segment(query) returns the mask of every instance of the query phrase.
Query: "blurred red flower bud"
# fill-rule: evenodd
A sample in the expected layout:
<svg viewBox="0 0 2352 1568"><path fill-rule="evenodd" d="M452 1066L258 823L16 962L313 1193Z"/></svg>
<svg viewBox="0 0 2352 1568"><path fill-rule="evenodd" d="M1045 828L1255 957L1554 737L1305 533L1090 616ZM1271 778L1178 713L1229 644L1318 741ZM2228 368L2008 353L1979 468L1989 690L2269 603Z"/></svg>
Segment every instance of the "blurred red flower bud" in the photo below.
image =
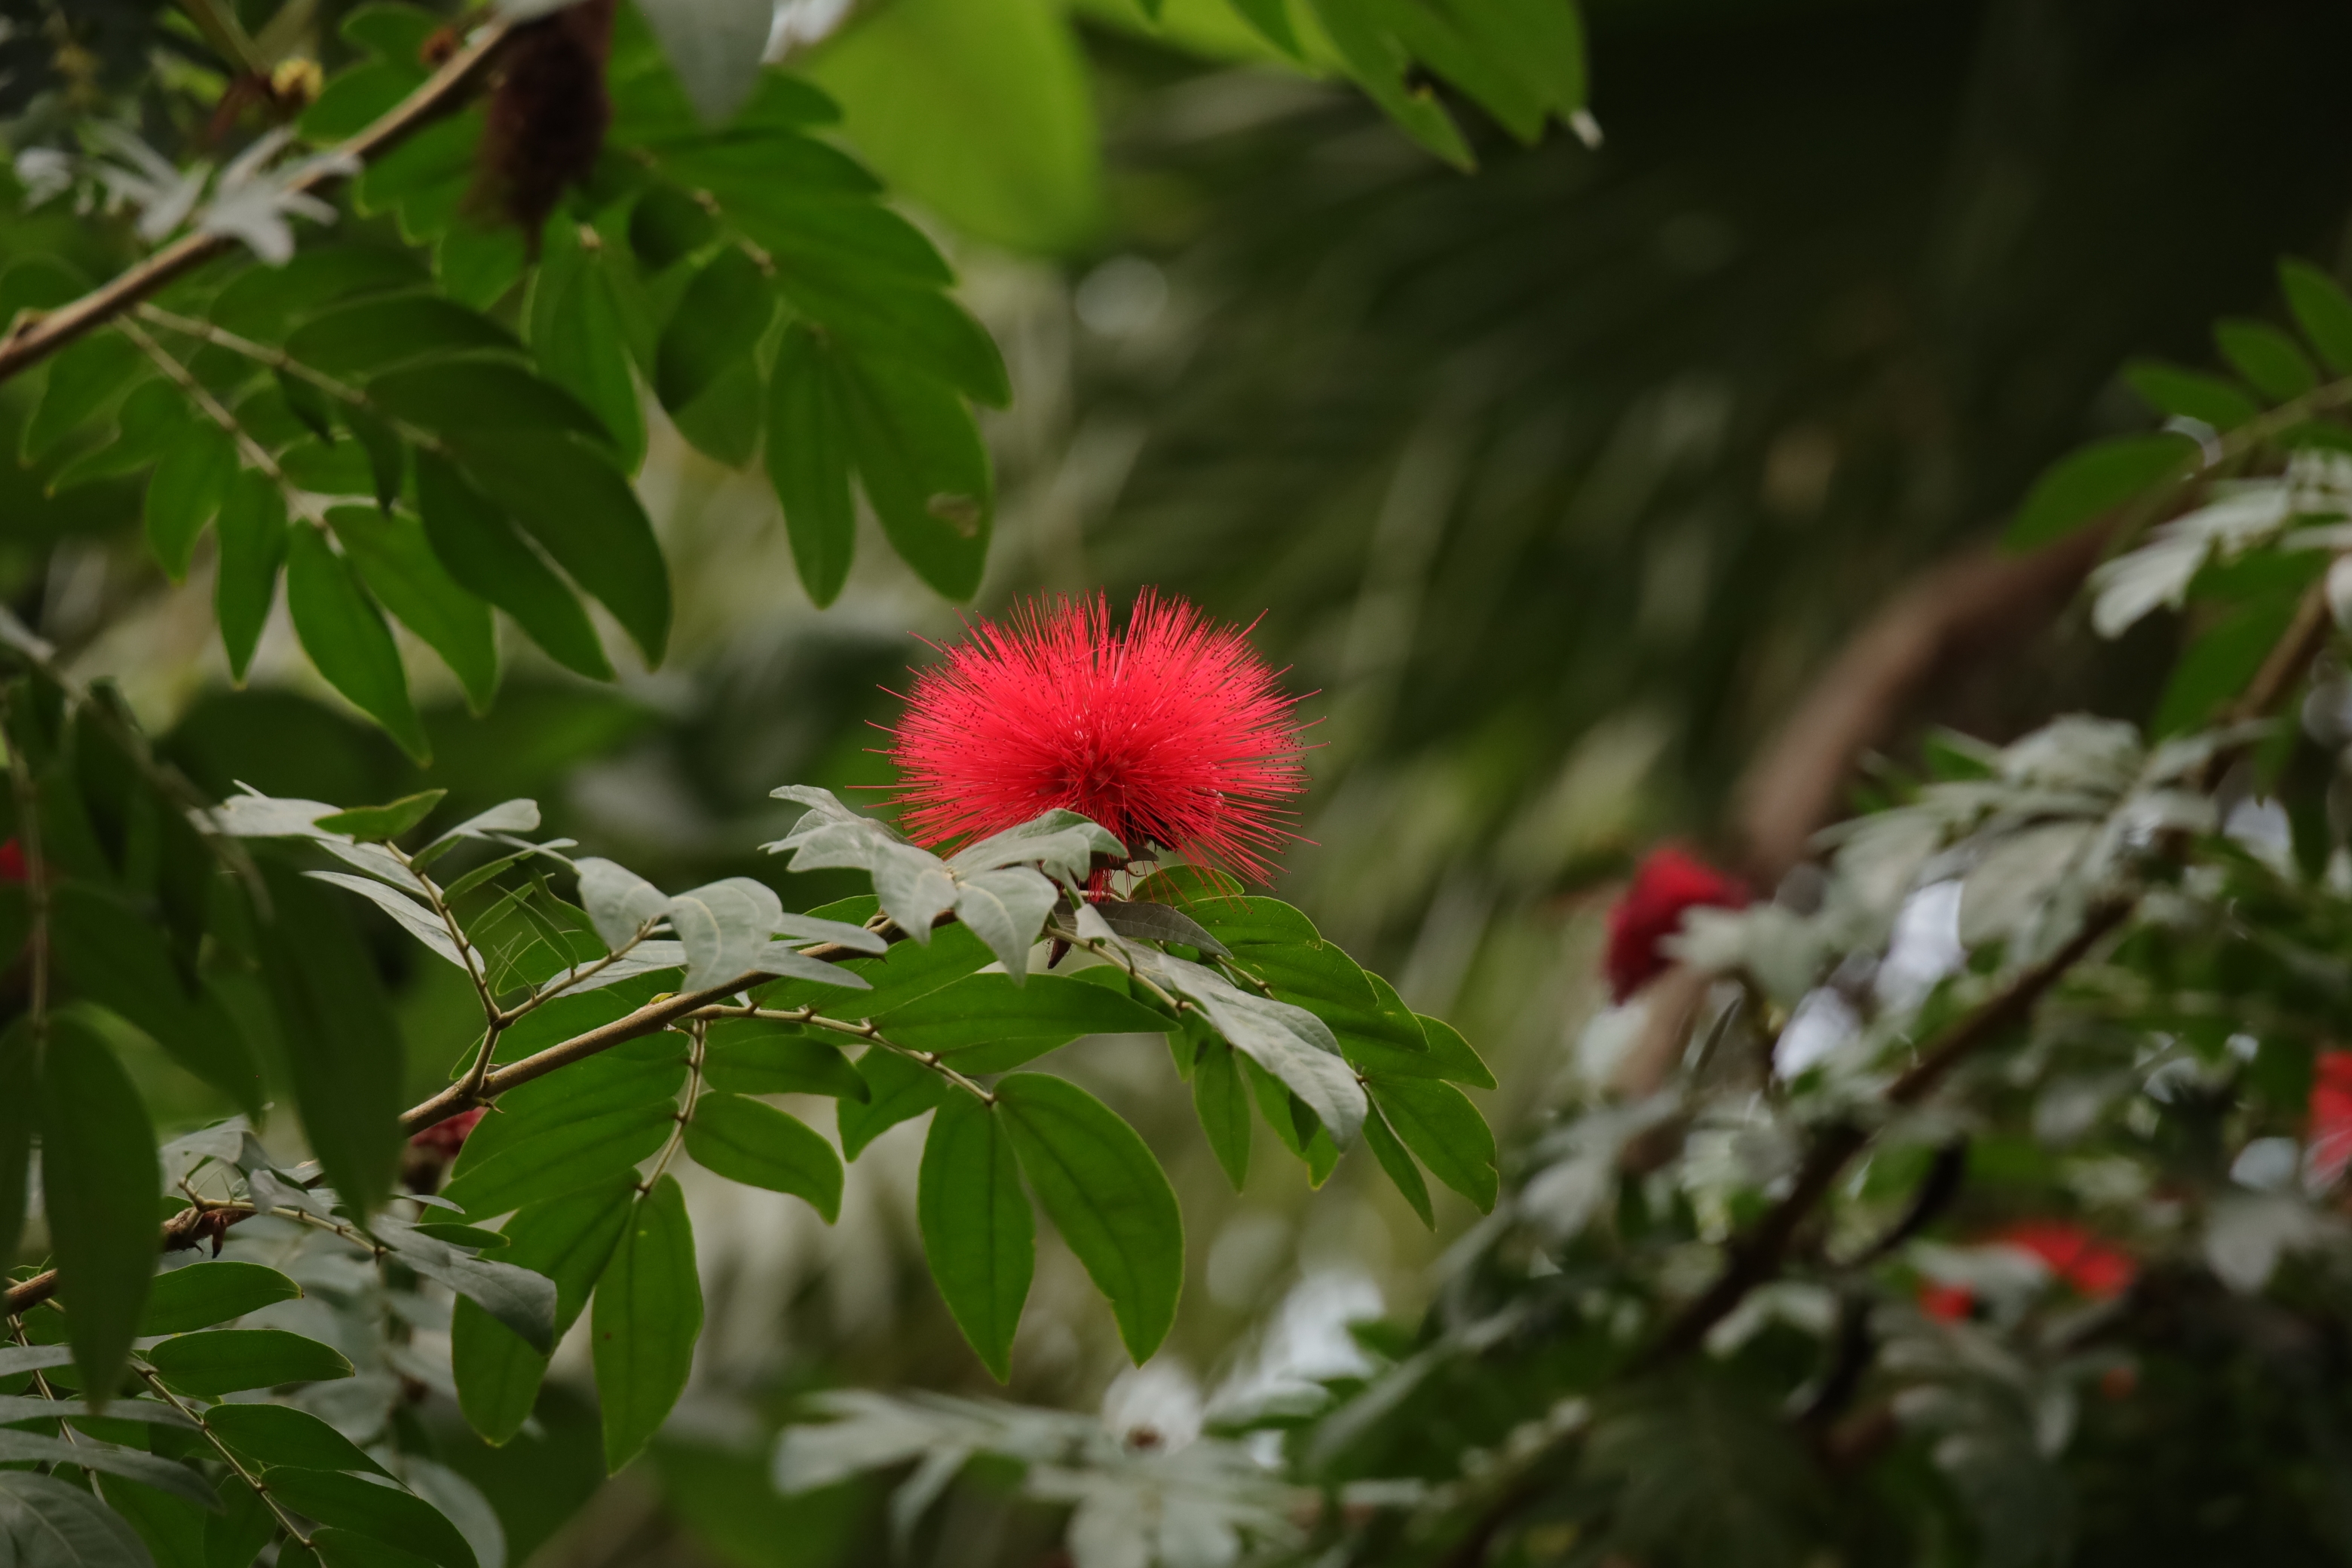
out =
<svg viewBox="0 0 2352 1568"><path fill-rule="evenodd" d="M23 883L29 879L29 868L20 843L16 838L12 837L0 844L0 882Z"/></svg>
<svg viewBox="0 0 2352 1568"><path fill-rule="evenodd" d="M1693 907L1741 908L1752 900L1748 889L1736 879L1711 867L1677 844L1665 844L1653 850L1638 867L1629 886L1611 911L1604 969L1613 1001L1622 1003L1673 963L1661 950L1661 942L1680 931L1685 912Z"/></svg>
<svg viewBox="0 0 2352 1568"><path fill-rule="evenodd" d="M2319 1051L2315 1061L2314 1079L2309 1097L2306 1141L2312 1176L2322 1184L2333 1183L2352 1162L2352 1049Z"/></svg>

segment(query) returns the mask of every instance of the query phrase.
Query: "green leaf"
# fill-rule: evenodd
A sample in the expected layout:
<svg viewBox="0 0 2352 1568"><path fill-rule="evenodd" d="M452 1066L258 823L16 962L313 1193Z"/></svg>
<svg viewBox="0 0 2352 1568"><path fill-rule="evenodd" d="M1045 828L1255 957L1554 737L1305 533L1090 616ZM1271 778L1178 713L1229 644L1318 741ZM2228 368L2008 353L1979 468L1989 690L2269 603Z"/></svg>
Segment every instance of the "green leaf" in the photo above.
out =
<svg viewBox="0 0 2352 1568"><path fill-rule="evenodd" d="M136 472L155 462L168 447L189 428L186 402L181 391L169 381L157 379L142 382L117 409L113 437L80 452L50 477L47 489L53 495L89 483Z"/></svg>
<svg viewBox="0 0 2352 1568"><path fill-rule="evenodd" d="M238 467L234 444L226 433L206 423L189 426L165 447L147 485L144 506L144 526L152 552L173 583L184 579L200 531L221 505Z"/></svg>
<svg viewBox="0 0 2352 1568"><path fill-rule="evenodd" d="M1234 958L1241 967L1271 984L1278 999L1307 1009L1329 1026L1346 1053L1362 1042L1404 1054L1420 1054L1428 1048L1421 1027L1412 1013L1400 1005L1385 1008L1368 973L1336 946L1319 942L1313 946L1236 946Z"/></svg>
<svg viewBox="0 0 2352 1568"><path fill-rule="evenodd" d="M430 1235L404 1221L385 1215L375 1220L374 1234L402 1263L419 1275L446 1286L460 1298L474 1303L535 1349L551 1354L557 1293L552 1282L535 1272L502 1260L480 1258L463 1246Z"/></svg>
<svg viewBox="0 0 2352 1568"><path fill-rule="evenodd" d="M23 1471L0 1471L0 1540L11 1542L12 1560L26 1568L152 1568L152 1557L126 1521L83 1489L49 1476ZM26 1543L19 1557L16 1542Z"/></svg>
<svg viewBox="0 0 2352 1568"><path fill-rule="evenodd" d="M348 700L376 720L419 764L430 761L430 743L411 701L398 648L380 610L347 559L337 553L319 530L305 526L291 530L288 563L288 595L293 622L306 652L321 675Z"/></svg>
<svg viewBox="0 0 2352 1568"><path fill-rule="evenodd" d="M699 202L674 185L659 183L650 185L632 206L627 230L630 249L645 263L647 273L658 273L708 246L720 233L718 219Z"/></svg>
<svg viewBox="0 0 2352 1568"><path fill-rule="evenodd" d="M390 425L362 408L352 407L345 409L345 421L366 458L374 498L380 510L389 511L402 493L407 468L407 445Z"/></svg>
<svg viewBox="0 0 2352 1568"><path fill-rule="evenodd" d="M1182 911L1231 950L1265 946L1320 946L1322 940L1310 920L1295 907L1266 896L1235 896L1196 876L1163 871L1155 874L1136 889L1136 899L1168 905Z"/></svg>
<svg viewBox="0 0 2352 1568"><path fill-rule="evenodd" d="M1034 1222L1013 1147L994 1110L969 1095L953 1094L941 1103L928 1132L919 1173L918 1218L927 1262L947 1304L964 1336L999 1383L1008 1382L1010 1352L1032 1279L1034 1247Z"/></svg>
<svg viewBox="0 0 2352 1568"><path fill-rule="evenodd" d="M696 1162L715 1173L742 1184L803 1197L830 1224L837 1218L843 1181L842 1163L830 1143L793 1117L778 1109L737 1094L707 1094L698 1101L685 1131L685 1150Z"/></svg>
<svg viewBox="0 0 2352 1568"><path fill-rule="evenodd" d="M552 1127L499 1151L496 1156L457 1173L443 1194L474 1218L482 1219L600 1184L633 1167L660 1148L676 1121L675 1107L664 1101L593 1115Z"/></svg>
<svg viewBox="0 0 2352 1568"><path fill-rule="evenodd" d="M612 1112L651 1107L669 1110L688 1072L687 1055L677 1036L656 1034L618 1046L512 1089L500 1098L491 1114L475 1128L457 1163L457 1175L464 1176L503 1156L520 1143ZM576 1015L589 1027L624 1016L635 1006L625 1000L607 1009L584 1009Z"/></svg>
<svg viewBox="0 0 2352 1568"><path fill-rule="evenodd" d="M0 1430L0 1463L65 1464L131 1480L216 1511L222 1507L218 1496L200 1477L184 1466L150 1453L95 1441L86 1436L73 1441L13 1430Z"/></svg>
<svg viewBox="0 0 2352 1568"><path fill-rule="evenodd" d="M1379 9L1349 0L1310 0L1310 8L1345 63L1348 72L1400 128L1432 153L1465 171L1475 165L1470 148L1439 99L1415 71L1409 71L1412 53L1378 24Z"/></svg>
<svg viewBox="0 0 2352 1568"><path fill-rule="evenodd" d="M218 516L219 552L215 584L215 613L234 679L242 682L275 596L278 574L287 549L288 528L284 498L275 482L257 470L243 469L229 478Z"/></svg>
<svg viewBox="0 0 2352 1568"><path fill-rule="evenodd" d="M1427 1227L1434 1231L1435 1218L1426 1183L1410 1155L1376 1106L1367 1116L1363 1130L1364 1139L1381 1167Z"/></svg>
<svg viewBox="0 0 2352 1568"><path fill-rule="evenodd" d="M289 335L284 348L291 358L341 379L373 374L428 357L503 351L520 353L520 346L509 331L481 314L448 300L423 293L363 300L315 316Z"/></svg>
<svg viewBox="0 0 2352 1568"><path fill-rule="evenodd" d="M153 1555L155 1568L209 1568L205 1552L207 1527L222 1516L188 1500L132 1484L119 1484L93 1476L93 1487L112 1511L127 1521ZM252 1495L241 1487L231 1487L231 1497ZM7 1526L0 1517L0 1538L5 1538ZM5 1511L5 1502L0 1500L0 1513ZM216 1498L213 1509L223 1507Z"/></svg>
<svg viewBox="0 0 2352 1568"><path fill-rule="evenodd" d="M1044 1051L1088 1034L1164 1033L1175 1027L1173 1020L1105 987L1055 975L1034 975L1019 987L1004 973L971 974L890 1010L872 1015L877 1029L895 1044L915 1051L943 1053L1017 1040Z"/></svg>
<svg viewBox="0 0 2352 1568"><path fill-rule="evenodd" d="M928 944L908 941L894 944L884 957L851 959L842 966L869 982L870 990L859 993L793 979L780 982L767 993L763 1006L783 1009L813 1005L829 1015L862 1018L892 1011L992 962L994 956L973 933L957 924L938 929ZM814 911L822 917L859 923L873 911L876 902L869 897Z"/></svg>
<svg viewBox="0 0 2352 1568"><path fill-rule="evenodd" d="M263 1547L276 1535L278 1521L264 1498L247 1487L230 1487L225 1512L205 1521L203 1568L249 1568Z"/></svg>
<svg viewBox="0 0 2352 1568"><path fill-rule="evenodd" d="M287 1331L230 1329L184 1334L163 1341L143 1353L165 1384L183 1394L212 1398L240 1391L339 1379L353 1375L352 1363L330 1345Z"/></svg>
<svg viewBox="0 0 2352 1568"><path fill-rule="evenodd" d="M383 805L343 810L316 818L315 826L327 832L346 835L365 842L384 842L395 839L423 821L448 793L446 789L435 788L408 795Z"/></svg>
<svg viewBox="0 0 2352 1568"><path fill-rule="evenodd" d="M152 371L146 355L128 339L110 331L100 331L68 345L50 362L40 400L23 427L20 456L26 464L33 463L103 407L135 379Z"/></svg>
<svg viewBox="0 0 2352 1568"><path fill-rule="evenodd" d="M322 1568L431 1568L430 1560L401 1549L386 1541L337 1527L326 1526L313 1531L311 1545ZM286 1564L286 1558L281 1554L280 1563Z"/></svg>
<svg viewBox="0 0 2352 1568"><path fill-rule="evenodd" d="M1183 1228L1174 1193L1147 1146L1128 1124L1077 1085L1041 1073L1008 1075L996 1085L997 1113L1036 1198L1111 1305L1123 1342L1139 1365L1157 1349L1174 1321L1183 1274Z"/></svg>
<svg viewBox="0 0 2352 1568"><path fill-rule="evenodd" d="M883 365L939 394L957 392L992 408L1007 406L1011 392L1000 351L982 327L956 301L936 289L899 285L882 278L849 285L827 271L780 268L779 282L791 302L806 317L826 328L857 363Z"/></svg>
<svg viewBox="0 0 2352 1568"><path fill-rule="evenodd" d="M870 1088L864 1100L843 1100L836 1104L836 1124L844 1155L853 1162L872 1141L893 1126L933 1110L953 1091L941 1076L897 1052L877 1046L867 1050L856 1068Z"/></svg>
<svg viewBox="0 0 2352 1568"><path fill-rule="evenodd" d="M520 523L581 586L611 610L652 665L661 662L672 616L668 574L649 521L628 482L589 447L566 437L521 431L489 441L457 442L461 460L482 491Z"/></svg>
<svg viewBox="0 0 2352 1568"><path fill-rule="evenodd" d="M576 1321L629 1222L637 1194L634 1175L622 1175L565 1196L525 1208L508 1220L504 1260L545 1275L555 1282L558 1300L553 1330L559 1340ZM451 1356L460 1406L474 1429L493 1445L502 1445L515 1437L530 1416L550 1361L470 1301L459 1300L453 1319Z"/></svg>
<svg viewBox="0 0 2352 1568"><path fill-rule="evenodd" d="M2280 263L2281 284L2297 322L2328 368L2338 375L2352 374L2352 300L2330 275L2306 261L2290 258Z"/></svg>
<svg viewBox="0 0 2352 1568"><path fill-rule="evenodd" d="M0 1275L13 1268L21 1240L29 1196L29 1163L37 1114L38 1096L15 1092L0 1097ZM0 1033L0 1084L23 1085L37 1081L38 1064L29 1015L21 1014Z"/></svg>
<svg viewBox="0 0 2352 1568"><path fill-rule="evenodd" d="M200 1262L156 1275L136 1331L142 1336L181 1333L228 1321L277 1301L294 1299L303 1294L299 1285L280 1272L255 1263L232 1260Z"/></svg>
<svg viewBox="0 0 2352 1568"><path fill-rule="evenodd" d="M2284 403L2310 392L2317 384L2317 372L2292 338L2277 328L2255 320L2234 319L2219 321L2213 330L2216 344L2235 371L2273 403Z"/></svg>
<svg viewBox="0 0 2352 1568"><path fill-rule="evenodd" d="M614 676L588 616L572 591L503 513L438 455L421 451L416 456L418 502L423 525L436 554L457 583L509 615L541 648L567 668L601 681Z"/></svg>
<svg viewBox="0 0 2352 1568"><path fill-rule="evenodd" d="M850 489L852 461L847 412L832 354L811 329L797 321L786 330L772 374L767 407L766 467L784 515L788 536L799 576L812 601L823 608L838 596L852 563L856 540L856 516Z"/></svg>
<svg viewBox="0 0 2352 1568"><path fill-rule="evenodd" d="M728 367L752 355L773 317L777 302L774 288L740 245L723 247L699 271L674 310L661 336L656 356L655 388L666 408L683 408L711 385Z"/></svg>
<svg viewBox="0 0 2352 1568"><path fill-rule="evenodd" d="M262 342L278 342L296 319L360 295L412 288L425 281L422 265L407 252L388 245L324 244L306 247L282 268L256 264L236 274L214 300L209 313L218 326Z"/></svg>
<svg viewBox="0 0 2352 1568"><path fill-rule="evenodd" d="M1440 1181L1470 1199L1483 1212L1491 1212L1497 1194L1496 1146L1492 1131L1462 1091L1446 1083L1421 1078L1391 1078L1377 1075L1367 1080L1371 1097L1400 1139Z"/></svg>
<svg viewBox="0 0 2352 1568"><path fill-rule="evenodd" d="M601 239L593 251L583 241L595 233L560 217L549 226L542 256L526 310L530 342L541 373L597 415L625 471L635 472L644 459L646 433L615 296Z"/></svg>
<svg viewBox="0 0 2352 1568"><path fill-rule="evenodd" d="M397 1123L404 1081L404 1048L372 957L356 936L338 894L277 861L261 864L272 917L257 922L257 937L294 1095L309 1140L331 1184L355 1213L372 1211L390 1190L402 1146Z"/></svg>
<svg viewBox="0 0 2352 1568"><path fill-rule="evenodd" d="M986 454L970 411L954 391L887 361L842 361L849 429L862 485L893 547L929 585L949 598L963 599L976 592L985 562L992 521L992 483Z"/></svg>
<svg viewBox="0 0 2352 1568"><path fill-rule="evenodd" d="M406 514L361 507L339 507L327 512L328 521L367 589L396 617L439 655L464 685L470 709L478 714L487 711L499 682L497 647L488 605L455 582L435 553L420 522Z"/></svg>
<svg viewBox="0 0 2352 1568"><path fill-rule="evenodd" d="M593 1357L602 1410L604 1455L608 1472L616 1471L641 1450L664 1420L686 1385L703 1315L691 1227L676 1178L666 1174L635 1205L628 1226L596 1287L593 1313Z"/></svg>
<svg viewBox="0 0 2352 1568"><path fill-rule="evenodd" d="M266 1097L261 1070L248 1042L226 1008L209 992L190 993L183 966L172 951L169 932L144 909L84 882L60 881L51 894L51 932L56 963L77 993L110 1009L157 1042L179 1065L228 1097L249 1114L259 1115Z"/></svg>
<svg viewBox="0 0 2352 1568"><path fill-rule="evenodd" d="M1012 0L982 8L950 0L900 0L818 53L810 74L843 104L848 139L890 184L945 216L961 231L1013 249L1056 255L1086 240L1100 221L1102 174L1092 85L1071 23L1047 0Z"/></svg>
<svg viewBox="0 0 2352 1568"><path fill-rule="evenodd" d="M1489 1068L1460 1033L1450 1025L1429 1016L1417 1016L1429 1047L1425 1061L1434 1068L1439 1078L1491 1091L1498 1086ZM1373 976L1376 985L1385 987L1385 983Z"/></svg>
<svg viewBox="0 0 2352 1568"><path fill-rule="evenodd" d="M2182 434L2162 433L2114 437L2087 446L2057 461L2040 477L2004 533L2004 543L2012 550L2029 549L2063 538L2100 515L2123 506L2159 484L2192 471L2202 455L2196 442Z"/></svg>
<svg viewBox="0 0 2352 1568"><path fill-rule="evenodd" d="M390 373L370 381L366 391L371 401L394 417L420 429L451 438L492 438L507 432L530 431L577 434L606 446L611 438L603 421L567 390L513 363L470 360L431 364Z"/></svg>
<svg viewBox="0 0 2352 1568"><path fill-rule="evenodd" d="M143 1100L105 1040L74 1014L52 1016L38 1085L42 1184L51 1246L59 1277L58 1298L66 1308L68 1337L84 1388L100 1399L113 1388L124 1363L149 1290L157 1256L156 1195L162 1185L152 1131Z"/></svg>
<svg viewBox="0 0 2352 1568"><path fill-rule="evenodd" d="M1248 1171L1252 1129L1249 1102L1231 1046L1222 1039L1211 1038L1200 1043L1200 1055L1192 1068L1192 1089L1196 1112L1220 1166L1236 1194L1244 1189Z"/></svg>
<svg viewBox="0 0 2352 1568"><path fill-rule="evenodd" d="M417 1555L443 1568L477 1568L476 1557L457 1528L430 1504L408 1491L360 1476L317 1468L274 1467L262 1478L269 1491L289 1509L327 1526L348 1530Z"/></svg>
<svg viewBox="0 0 2352 1568"><path fill-rule="evenodd" d="M222 1403L203 1413L205 1427L248 1461L261 1468L289 1467L386 1474L379 1464L339 1431L314 1415L288 1405L272 1404Z"/></svg>
<svg viewBox="0 0 2352 1568"><path fill-rule="evenodd" d="M2122 374L2134 392L2159 414L2197 419L2219 431L2229 431L2258 416L2261 408L2232 383L2158 361L2143 360L2126 364Z"/></svg>
<svg viewBox="0 0 2352 1568"><path fill-rule="evenodd" d="M871 1087L835 1045L785 1026L746 1022L713 1026L706 1049L705 1079L712 1088L726 1092L748 1094L806 1093L862 1101L870 1099Z"/></svg>

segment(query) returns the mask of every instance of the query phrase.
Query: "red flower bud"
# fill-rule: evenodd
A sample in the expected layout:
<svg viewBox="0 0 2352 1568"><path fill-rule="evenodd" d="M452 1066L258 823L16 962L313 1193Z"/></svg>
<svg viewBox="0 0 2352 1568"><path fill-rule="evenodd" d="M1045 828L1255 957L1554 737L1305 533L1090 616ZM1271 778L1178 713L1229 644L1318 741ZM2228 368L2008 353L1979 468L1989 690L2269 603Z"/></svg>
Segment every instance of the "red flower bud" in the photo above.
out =
<svg viewBox="0 0 2352 1568"><path fill-rule="evenodd" d="M1752 900L1747 888L1737 879L1713 868L1675 844L1655 847L1638 868L1629 886L1611 911L1604 969L1614 1002L1622 1003L1671 964L1672 960L1661 951L1661 942L1680 931L1685 911L1694 907L1741 908Z"/></svg>
<svg viewBox="0 0 2352 1568"><path fill-rule="evenodd" d="M463 1145L467 1136L487 1112L484 1108L476 1108L457 1113L415 1134L409 1142L413 1148L437 1152L445 1158L454 1160Z"/></svg>
<svg viewBox="0 0 2352 1568"><path fill-rule="evenodd" d="M13 837L0 843L0 882L22 884L29 879L29 868L19 840Z"/></svg>

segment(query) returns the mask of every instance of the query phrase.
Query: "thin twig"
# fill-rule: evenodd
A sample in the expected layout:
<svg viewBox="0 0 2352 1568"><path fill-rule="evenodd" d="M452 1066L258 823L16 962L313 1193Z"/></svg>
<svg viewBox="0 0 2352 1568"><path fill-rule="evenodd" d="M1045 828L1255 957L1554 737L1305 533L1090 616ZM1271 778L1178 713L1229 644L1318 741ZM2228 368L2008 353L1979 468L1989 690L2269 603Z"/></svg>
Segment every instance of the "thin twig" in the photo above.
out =
<svg viewBox="0 0 2352 1568"><path fill-rule="evenodd" d="M813 1007L786 1010L720 1005L699 1009L690 1016L698 1021L723 1021L732 1019L756 1019L812 1026L856 1037L904 1057L936 1072L951 1084L988 1104L996 1103L993 1092L947 1063L940 1053L915 1049L885 1037L871 1019L845 1020L822 1016Z"/></svg>
<svg viewBox="0 0 2352 1568"><path fill-rule="evenodd" d="M235 249L239 242L226 235L191 233L76 300L42 314L24 318L0 340L0 382L8 379L128 310L213 258ZM481 78L510 31L508 24L493 22L395 107L332 151L363 164L391 150L420 128L453 110ZM344 176L330 163L289 183L289 193L316 194Z"/></svg>
<svg viewBox="0 0 2352 1568"><path fill-rule="evenodd" d="M247 431L241 421L188 371L186 367L133 321L121 319L113 327L141 349L197 408L228 435L249 464L278 484L290 508L323 531L329 527L324 512L313 497L292 480L274 456Z"/></svg>

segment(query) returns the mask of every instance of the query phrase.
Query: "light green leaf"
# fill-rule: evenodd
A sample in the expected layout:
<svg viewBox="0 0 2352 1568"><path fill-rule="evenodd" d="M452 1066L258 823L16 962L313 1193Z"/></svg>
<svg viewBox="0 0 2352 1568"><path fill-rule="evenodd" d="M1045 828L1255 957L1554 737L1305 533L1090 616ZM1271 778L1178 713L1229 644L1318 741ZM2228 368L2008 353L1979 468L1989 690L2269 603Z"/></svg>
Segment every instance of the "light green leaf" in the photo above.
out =
<svg viewBox="0 0 2352 1568"><path fill-rule="evenodd" d="M421 823L446 795L447 790L436 788L413 794L382 806L351 808L317 818L314 826L327 832L345 835L362 841L376 842L394 840Z"/></svg>
<svg viewBox="0 0 2352 1568"><path fill-rule="evenodd" d="M455 582L435 553L420 523L409 514L344 506L329 510L328 520L367 589L397 618L438 654L464 685L469 707L478 714L487 711L498 684L498 654L488 605Z"/></svg>
<svg viewBox="0 0 2352 1568"><path fill-rule="evenodd" d="M607 266L611 265L600 239L593 250L583 240L594 233L560 215L547 226L540 268L534 276L526 311L531 345L541 373L597 415L625 471L635 472L643 460L646 440L644 419Z"/></svg>
<svg viewBox="0 0 2352 1568"><path fill-rule="evenodd" d="M153 1133L143 1100L105 1040L76 1015L53 1016L38 1082L42 1183L47 1224L74 1360L85 1389L100 1397L112 1389L124 1363L151 1286L157 1249L155 1195L162 1186ZM21 1080L8 1092L24 1093Z"/></svg>
<svg viewBox="0 0 2352 1568"><path fill-rule="evenodd" d="M1034 1226L1013 1150L996 1112L970 1095L954 1094L941 1103L929 1131L919 1173L918 1216L926 1258L942 1296L968 1342L1000 1384L1009 1379L1009 1355L1034 1272Z"/></svg>
<svg viewBox="0 0 2352 1568"><path fill-rule="evenodd" d="M593 1362L602 1409L606 1469L615 1472L640 1450L667 1416L686 1385L703 1315L692 1232L677 1180L666 1174L635 1205L617 1248L595 1288L593 1318Z"/></svg>
<svg viewBox="0 0 2352 1568"><path fill-rule="evenodd" d="M1138 1365L1152 1355L1173 1323L1183 1275L1182 1224L1174 1192L1147 1146L1128 1124L1077 1085L1043 1074L1015 1073L998 1081L997 1115L1037 1199L1110 1304L1127 1350Z"/></svg>
<svg viewBox="0 0 2352 1568"><path fill-rule="evenodd" d="M810 74L843 104L847 137L888 181L976 237L1013 248L1054 255L1084 242L1100 223L1102 174L1092 86L1071 26L1047 0L992 0L982 5L949 0L900 0L845 32L811 64Z"/></svg>
<svg viewBox="0 0 2352 1568"><path fill-rule="evenodd" d="M377 721L416 762L430 761L430 744L410 700L397 647L375 604L345 558L336 553L320 531L305 526L290 531L288 567L288 596L294 624L306 651L322 676L353 704Z"/></svg>

